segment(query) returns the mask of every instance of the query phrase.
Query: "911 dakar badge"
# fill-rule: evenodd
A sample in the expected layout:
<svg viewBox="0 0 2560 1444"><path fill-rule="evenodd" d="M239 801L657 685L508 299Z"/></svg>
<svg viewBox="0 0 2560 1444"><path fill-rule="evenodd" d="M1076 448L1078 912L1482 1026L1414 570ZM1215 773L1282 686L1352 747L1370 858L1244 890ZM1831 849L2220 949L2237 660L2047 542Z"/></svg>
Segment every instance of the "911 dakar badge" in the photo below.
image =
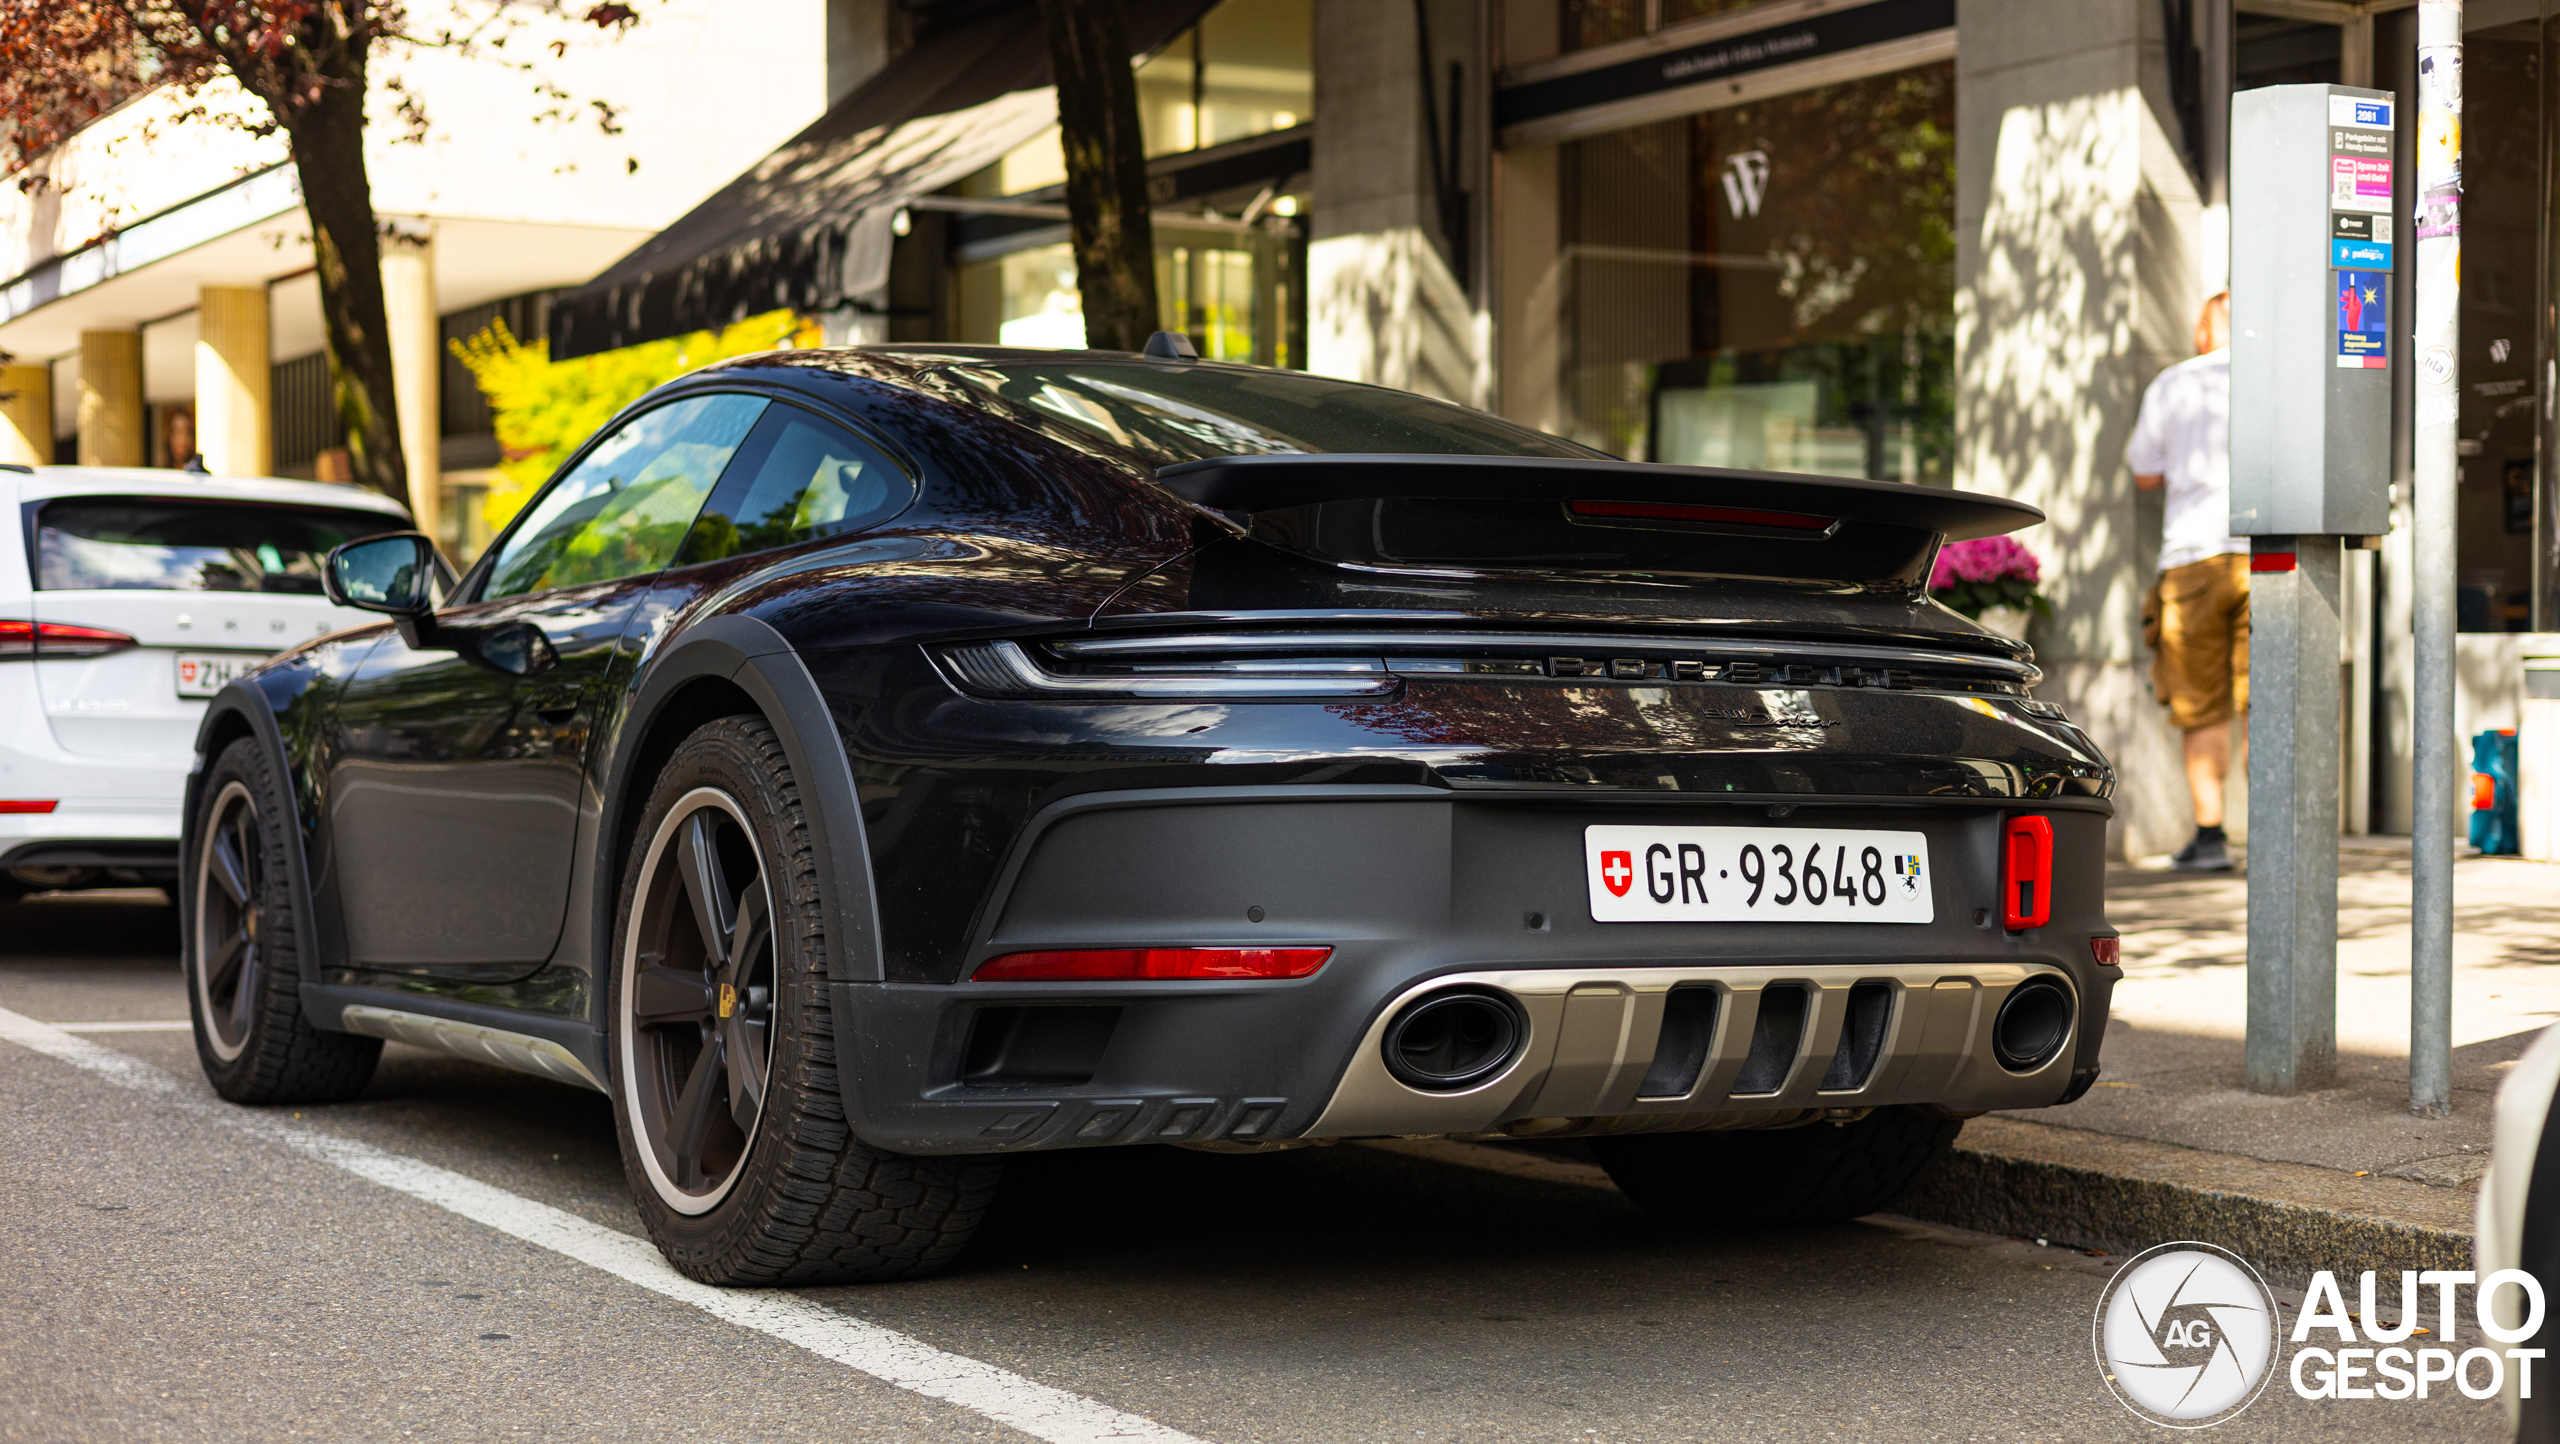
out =
<svg viewBox="0 0 2560 1444"><path fill-rule="evenodd" d="M2239 1414L2257 1398L2269 1378L2277 1351L2278 1313L2273 1295L2253 1268L2231 1252L2206 1243L2183 1241L2159 1245L2135 1256L2117 1271L2097 1303L2092 1336L2098 1364L2112 1392L2131 1412L2165 1427L2193 1429L2219 1424Z"/></svg>

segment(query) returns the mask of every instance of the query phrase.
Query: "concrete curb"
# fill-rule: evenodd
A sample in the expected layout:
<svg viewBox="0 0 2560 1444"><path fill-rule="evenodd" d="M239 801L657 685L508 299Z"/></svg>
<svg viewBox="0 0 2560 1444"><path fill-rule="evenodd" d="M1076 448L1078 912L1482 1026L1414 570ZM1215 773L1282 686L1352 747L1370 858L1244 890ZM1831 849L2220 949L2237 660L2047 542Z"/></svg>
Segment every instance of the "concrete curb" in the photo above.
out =
<svg viewBox="0 0 2560 1444"><path fill-rule="evenodd" d="M2394 1178L2351 1174L1998 1117L1968 1121L1953 1155L1892 1209L1915 1219L1988 1233L2039 1238L2126 1253L2173 1239L2211 1242L2262 1264L2311 1270L2470 1269L2476 1193Z"/></svg>

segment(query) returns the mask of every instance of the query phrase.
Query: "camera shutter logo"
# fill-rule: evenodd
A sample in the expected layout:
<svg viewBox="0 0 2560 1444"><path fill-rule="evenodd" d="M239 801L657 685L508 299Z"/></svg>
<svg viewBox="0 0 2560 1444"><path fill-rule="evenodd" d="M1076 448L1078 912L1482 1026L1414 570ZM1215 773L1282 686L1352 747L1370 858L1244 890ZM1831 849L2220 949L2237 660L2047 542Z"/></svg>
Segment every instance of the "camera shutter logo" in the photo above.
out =
<svg viewBox="0 0 2560 1444"><path fill-rule="evenodd" d="M2256 1399L2270 1377L2277 1352L2278 1315L2274 1298L2256 1271L2234 1254L2210 1244L2184 1241L2160 1245L2140 1254L2119 1269L2098 1302L2092 1333L2097 1361L2113 1392L2129 1410L2155 1423L2178 1428L2204 1428L2235 1416Z"/></svg>

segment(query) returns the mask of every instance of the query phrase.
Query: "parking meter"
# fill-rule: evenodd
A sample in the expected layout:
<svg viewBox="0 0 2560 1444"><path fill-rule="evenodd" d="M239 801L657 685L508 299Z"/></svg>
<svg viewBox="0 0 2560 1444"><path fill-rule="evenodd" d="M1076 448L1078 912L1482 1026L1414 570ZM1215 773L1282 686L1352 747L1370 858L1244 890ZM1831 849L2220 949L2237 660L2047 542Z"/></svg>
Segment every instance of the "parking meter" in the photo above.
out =
<svg viewBox="0 0 2560 1444"><path fill-rule="evenodd" d="M2392 280L2400 217L2394 194L2394 97L2386 92L2316 84L2261 88L2232 96L2230 534L2250 538L2248 1014L2244 1069L2251 1090L2287 1094L2325 1087L2335 1077L2337 844L2343 715L2340 681L2343 537L2376 537L2390 529L2392 375L2410 327Z"/></svg>
<svg viewBox="0 0 2560 1444"><path fill-rule="evenodd" d="M2231 532L2239 536L2376 536L2389 530L2391 368L2410 328L2392 277L2394 245L2403 241L2394 198L2394 97L2388 92L2310 83L2242 91L2232 97L2231 217L2232 261Z"/></svg>

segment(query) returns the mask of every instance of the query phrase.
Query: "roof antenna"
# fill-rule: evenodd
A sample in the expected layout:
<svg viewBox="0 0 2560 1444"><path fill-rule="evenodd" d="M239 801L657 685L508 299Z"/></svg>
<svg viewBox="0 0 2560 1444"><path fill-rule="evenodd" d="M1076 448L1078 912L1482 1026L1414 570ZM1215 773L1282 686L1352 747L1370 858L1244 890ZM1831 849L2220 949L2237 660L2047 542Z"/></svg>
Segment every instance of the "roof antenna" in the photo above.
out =
<svg viewBox="0 0 2560 1444"><path fill-rule="evenodd" d="M190 455L180 470L185 473L195 475L210 475L209 470L201 453Z"/></svg>
<svg viewBox="0 0 2560 1444"><path fill-rule="evenodd" d="M1179 361L1199 359L1199 353L1188 335L1180 332L1156 331L1149 337L1142 351L1143 356L1163 360Z"/></svg>

